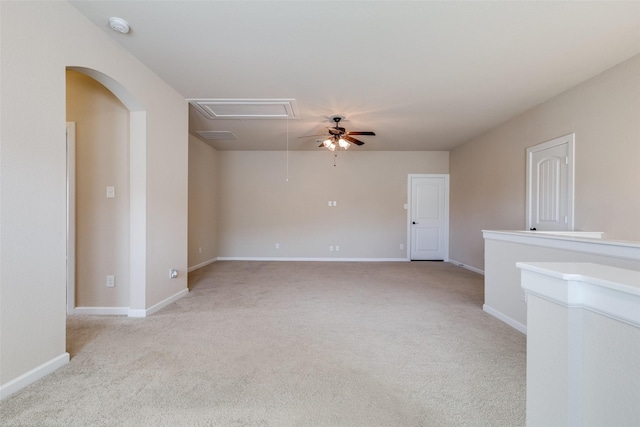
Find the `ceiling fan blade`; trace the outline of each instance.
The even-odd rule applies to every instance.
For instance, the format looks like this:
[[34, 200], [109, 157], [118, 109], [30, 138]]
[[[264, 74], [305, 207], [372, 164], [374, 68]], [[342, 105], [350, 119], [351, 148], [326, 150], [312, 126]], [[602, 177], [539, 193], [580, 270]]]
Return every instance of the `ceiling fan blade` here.
[[346, 133], [348, 134], [346, 135], [366, 135], [373, 136], [377, 135], [373, 132], [369, 131], [351, 131]]
[[350, 135], [345, 135], [344, 134], [343, 139], [357, 145], [364, 145], [364, 142], [358, 140], [349, 136]]

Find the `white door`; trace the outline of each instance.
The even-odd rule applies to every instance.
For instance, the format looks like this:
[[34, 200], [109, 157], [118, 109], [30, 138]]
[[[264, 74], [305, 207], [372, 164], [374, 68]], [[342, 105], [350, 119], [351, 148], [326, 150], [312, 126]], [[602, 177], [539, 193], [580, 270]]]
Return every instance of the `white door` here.
[[449, 175], [409, 175], [410, 203], [409, 220], [410, 260], [448, 260], [448, 211]]
[[532, 229], [550, 231], [560, 231], [573, 230], [573, 133], [527, 149], [527, 228]]

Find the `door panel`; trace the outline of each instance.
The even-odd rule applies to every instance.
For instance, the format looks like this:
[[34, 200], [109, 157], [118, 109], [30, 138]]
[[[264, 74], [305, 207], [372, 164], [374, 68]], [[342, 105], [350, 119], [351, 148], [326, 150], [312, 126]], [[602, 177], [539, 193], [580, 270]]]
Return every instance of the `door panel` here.
[[439, 227], [416, 227], [416, 249], [418, 252], [429, 251], [439, 251], [441, 246], [440, 243], [441, 239], [441, 235]]
[[[563, 179], [563, 166], [566, 155], [566, 146], [559, 146], [542, 152], [534, 153], [533, 160], [535, 167], [534, 176], [535, 178], [533, 191], [534, 209], [534, 224], [540, 227], [544, 224], [552, 224], [559, 227], [564, 224], [563, 216], [566, 212], [566, 203], [563, 203], [563, 192], [566, 198], [566, 191], [563, 191], [562, 181], [566, 182], [566, 178]], [[558, 151], [557, 155], [545, 152], [551, 150]]]
[[431, 176], [410, 176], [410, 198], [411, 202], [410, 213], [410, 260], [446, 260], [448, 256], [448, 175], [433, 175]]

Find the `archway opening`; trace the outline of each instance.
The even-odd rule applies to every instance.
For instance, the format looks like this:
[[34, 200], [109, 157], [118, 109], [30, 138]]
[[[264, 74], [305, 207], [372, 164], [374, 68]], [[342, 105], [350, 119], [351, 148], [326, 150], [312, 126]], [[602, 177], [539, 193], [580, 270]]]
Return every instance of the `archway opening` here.
[[76, 173], [76, 203], [77, 221], [69, 225], [68, 236], [72, 226], [79, 232], [74, 240], [70, 236], [69, 246], [75, 245], [77, 255], [68, 261], [79, 261], [67, 277], [67, 312], [95, 314], [131, 314], [145, 307], [146, 234], [145, 229], [146, 184], [146, 114], [142, 106], [128, 90], [106, 74], [84, 67], [67, 67], [67, 121], [76, 121], [77, 150]]

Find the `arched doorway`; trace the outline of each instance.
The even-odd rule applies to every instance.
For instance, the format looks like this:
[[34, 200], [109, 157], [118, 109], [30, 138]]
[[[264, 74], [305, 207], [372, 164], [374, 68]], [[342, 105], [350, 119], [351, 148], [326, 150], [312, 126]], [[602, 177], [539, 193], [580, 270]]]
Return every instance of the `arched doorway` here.
[[146, 262], [144, 220], [146, 194], [145, 189], [146, 162], [145, 155], [146, 133], [146, 114], [131, 93], [110, 77], [95, 70], [82, 67], [67, 67], [67, 120], [81, 119], [82, 123], [76, 123], [76, 134], [78, 142], [76, 180], [77, 221], [68, 227], [77, 227], [78, 232], [74, 243], [78, 245], [74, 260], [78, 261], [73, 274], [68, 274], [67, 287], [67, 313], [124, 314], [135, 316], [145, 303], [145, 268]]

